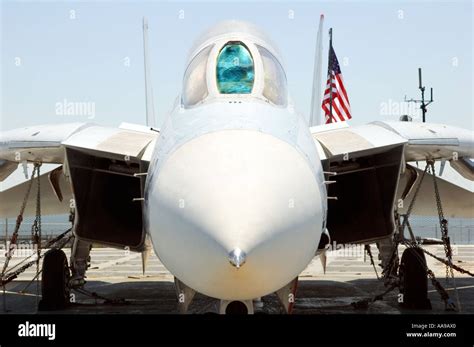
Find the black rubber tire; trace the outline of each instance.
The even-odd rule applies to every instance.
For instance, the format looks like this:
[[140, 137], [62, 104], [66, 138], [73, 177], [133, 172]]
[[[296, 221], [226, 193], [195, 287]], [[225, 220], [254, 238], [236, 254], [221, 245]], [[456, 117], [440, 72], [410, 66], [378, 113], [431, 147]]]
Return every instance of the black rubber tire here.
[[226, 308], [226, 315], [244, 315], [248, 314], [248, 310], [246, 305], [243, 302], [236, 300], [229, 303]]
[[58, 310], [66, 308], [70, 302], [69, 297], [70, 293], [68, 285], [70, 278], [70, 272], [66, 255], [62, 250], [54, 249], [50, 249], [45, 255], [43, 260], [41, 285], [42, 289], [42, 297], [38, 309], [42, 311]]
[[407, 248], [403, 253], [399, 269], [400, 287], [400, 294], [402, 294], [402, 299], [399, 305], [405, 308], [428, 310], [431, 309], [431, 304], [428, 298], [428, 280], [425, 255], [421, 249], [415, 248]]

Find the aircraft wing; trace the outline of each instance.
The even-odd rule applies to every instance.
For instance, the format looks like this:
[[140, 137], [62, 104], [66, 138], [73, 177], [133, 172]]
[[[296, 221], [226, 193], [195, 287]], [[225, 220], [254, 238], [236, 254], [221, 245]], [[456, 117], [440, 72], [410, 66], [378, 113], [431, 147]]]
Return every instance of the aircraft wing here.
[[[150, 160], [143, 156], [147, 147], [157, 136], [158, 132], [145, 127], [136, 126], [125, 124], [118, 128], [100, 126], [89, 123], [72, 123], [70, 124], [46, 125], [34, 126], [2, 132], [0, 136], [0, 160], [5, 162], [16, 163], [25, 161], [32, 162], [63, 164], [65, 159], [65, 148], [74, 148], [80, 151], [89, 153], [99, 157], [120, 159], [126, 156], [137, 159]], [[7, 165], [1, 165], [0, 169]]]
[[[126, 170], [115, 163], [120, 162], [138, 166], [149, 161], [154, 143], [158, 137], [159, 131], [147, 127], [124, 123], [118, 128], [100, 126], [89, 123], [73, 123], [65, 124], [32, 126], [0, 133], [0, 181], [4, 181], [8, 177], [16, 170], [20, 163], [35, 162], [58, 164], [63, 165], [51, 173], [41, 175], [42, 199], [42, 214], [60, 214], [69, 212], [70, 199], [72, 198], [72, 187], [69, 181], [69, 169], [63, 170], [78, 157], [84, 158], [82, 163], [74, 164], [78, 167], [90, 165], [91, 170], [105, 170], [101, 167], [93, 168], [93, 164], [101, 160], [109, 160], [110, 173], [115, 170], [111, 166], [117, 167], [116, 171]], [[22, 198], [25, 194], [29, 182], [27, 181], [0, 192], [1, 207], [0, 205], [0, 217], [12, 217], [18, 214]], [[34, 214], [34, 204], [35, 186], [29, 196], [25, 215]], [[70, 151], [69, 155], [65, 154]]]
[[312, 127], [311, 130], [314, 138], [324, 148], [325, 158], [337, 159], [345, 154], [352, 156], [364, 155], [370, 153], [378, 153], [384, 149], [402, 144], [405, 144], [404, 155], [404, 161], [423, 161], [428, 159], [441, 160], [456, 160], [460, 158], [474, 158], [474, 133], [469, 130], [441, 124], [406, 122], [386, 122], [375, 122], [364, 125], [351, 127], [344, 123], [337, 123]]
[[[332, 239], [339, 243], [370, 242], [392, 235], [395, 225], [393, 209], [398, 207], [400, 213], [405, 213], [414, 191], [414, 183], [419, 182], [420, 175], [410, 165], [406, 166], [408, 162], [429, 160], [450, 161], [450, 166], [466, 179], [474, 180], [474, 166], [470, 159], [474, 157], [474, 133], [468, 130], [446, 125], [408, 122], [373, 122], [365, 125], [350, 127], [345, 123], [336, 123], [311, 127], [310, 129], [322, 160], [324, 170], [337, 174], [326, 178], [335, 183], [328, 185], [328, 208], [327, 225]], [[474, 193], [436, 177], [447, 217], [472, 217]], [[432, 176], [428, 175], [424, 180], [413, 213], [424, 215], [438, 215], [434, 205], [434, 188]]]

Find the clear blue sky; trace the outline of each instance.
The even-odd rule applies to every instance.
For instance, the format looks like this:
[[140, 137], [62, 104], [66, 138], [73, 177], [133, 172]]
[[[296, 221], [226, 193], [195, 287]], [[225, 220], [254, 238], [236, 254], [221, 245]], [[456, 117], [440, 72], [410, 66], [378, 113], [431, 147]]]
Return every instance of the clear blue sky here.
[[[63, 100], [95, 102], [96, 111], [95, 123], [117, 126], [122, 121], [144, 123], [145, 116], [141, 19], [145, 15], [149, 18], [153, 85], [158, 124], [162, 122], [179, 92], [187, 53], [194, 40], [204, 30], [223, 19], [242, 19], [259, 25], [278, 45], [284, 58], [290, 90], [297, 109], [307, 117], [309, 110], [316, 33], [320, 13], [326, 14], [325, 37], [330, 26], [334, 28], [334, 46], [341, 65], [352, 108], [353, 124], [360, 124], [376, 120], [397, 119], [397, 116], [381, 114], [382, 103], [402, 101], [404, 96], [419, 97], [417, 86], [417, 67], [423, 67], [425, 86], [434, 87], [435, 103], [429, 107], [428, 120], [434, 122], [442, 122], [473, 129], [473, 4], [470, 0], [453, 2], [360, 1], [250, 2], [158, 2], [131, 1], [75, 2], [53, 1], [38, 2], [1, 1], [1, 75], [2, 99], [0, 128], [4, 130], [31, 124], [88, 121], [85, 116], [59, 116], [55, 114], [55, 104]], [[128, 68], [123, 62], [127, 56], [131, 60]], [[289, 10], [294, 11], [294, 19], [289, 18]], [[17, 56], [21, 61], [21, 66], [15, 66]], [[75, 19], [71, 19], [71, 10], [75, 11]], [[324, 56], [328, 56], [326, 40]], [[181, 9], [185, 19], [179, 19]]]

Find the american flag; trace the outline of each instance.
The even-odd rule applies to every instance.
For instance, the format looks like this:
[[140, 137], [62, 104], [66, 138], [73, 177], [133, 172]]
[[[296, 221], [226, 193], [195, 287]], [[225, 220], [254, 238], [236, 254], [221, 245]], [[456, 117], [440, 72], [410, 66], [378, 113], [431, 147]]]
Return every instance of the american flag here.
[[327, 83], [322, 104], [322, 108], [325, 114], [326, 124], [336, 122], [345, 121], [351, 119], [350, 105], [346, 90], [343, 81], [342, 75], [338, 61], [332, 45], [331, 44], [329, 53], [328, 74]]

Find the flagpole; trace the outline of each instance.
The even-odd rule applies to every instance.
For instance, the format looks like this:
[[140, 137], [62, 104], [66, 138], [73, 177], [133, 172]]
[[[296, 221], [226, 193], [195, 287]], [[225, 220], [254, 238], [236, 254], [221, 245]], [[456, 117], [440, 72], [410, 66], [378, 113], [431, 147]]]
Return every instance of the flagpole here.
[[[331, 69], [330, 72], [330, 95], [330, 101], [329, 103], [330, 107], [330, 111], [329, 116], [330, 116], [329, 120], [331, 123], [333, 119], [332, 110], [332, 90], [333, 86], [332, 85], [333, 81], [333, 77]], [[330, 41], [329, 41], [328, 60], [328, 64], [331, 64], [330, 60], [331, 54], [330, 54], [332, 47], [332, 28], [330, 28], [329, 31], [329, 37]]]

